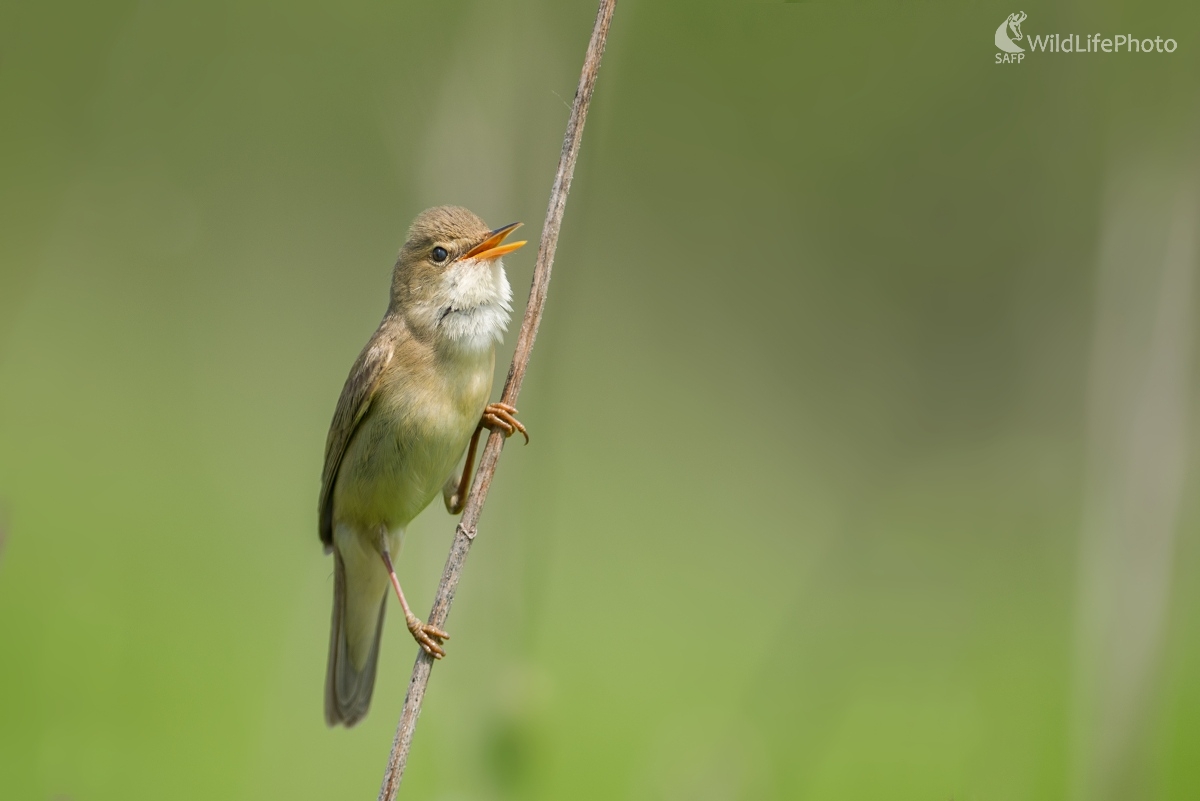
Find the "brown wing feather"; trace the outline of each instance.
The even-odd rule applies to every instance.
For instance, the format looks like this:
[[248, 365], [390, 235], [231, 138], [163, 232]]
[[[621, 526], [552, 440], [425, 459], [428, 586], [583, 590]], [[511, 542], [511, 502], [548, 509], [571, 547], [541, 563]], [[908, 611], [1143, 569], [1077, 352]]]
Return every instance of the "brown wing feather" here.
[[332, 523], [332, 491], [343, 455], [359, 424], [369, 408], [379, 384], [384, 369], [393, 357], [394, 343], [381, 327], [367, 344], [354, 363], [338, 401], [327, 439], [319, 505], [319, 528], [320, 538], [327, 550], [332, 547], [333, 538]]

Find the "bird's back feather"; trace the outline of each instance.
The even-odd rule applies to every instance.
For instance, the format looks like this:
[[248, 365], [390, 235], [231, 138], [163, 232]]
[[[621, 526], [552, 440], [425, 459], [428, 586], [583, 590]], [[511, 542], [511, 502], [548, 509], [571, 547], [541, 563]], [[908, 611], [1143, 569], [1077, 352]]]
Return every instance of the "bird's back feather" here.
[[385, 369], [393, 357], [394, 349], [392, 339], [382, 324], [361, 352], [351, 370], [338, 401], [327, 439], [319, 506], [319, 536], [327, 549], [332, 548], [333, 536], [332, 492], [342, 458], [360, 422], [368, 410]]

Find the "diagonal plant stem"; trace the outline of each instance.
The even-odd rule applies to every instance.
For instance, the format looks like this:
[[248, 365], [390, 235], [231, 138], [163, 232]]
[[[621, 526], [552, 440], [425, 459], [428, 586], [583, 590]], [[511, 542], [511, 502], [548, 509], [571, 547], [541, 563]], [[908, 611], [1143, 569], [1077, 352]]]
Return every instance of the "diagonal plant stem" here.
[[[587, 114], [616, 1], [601, 0], [567, 127], [559, 163], [552, 188], [532, 281], [529, 299], [502, 397], [503, 402], [514, 405], [518, 397], [544, 309], [556, 246]], [[439, 628], [445, 624], [467, 554], [476, 535], [476, 529], [504, 443], [504, 436], [494, 430], [489, 436], [476, 473], [427, 622]], [[393, 801], [403, 776], [412, 739], [434, 659], [419, 649], [379, 796], [379, 801]]]

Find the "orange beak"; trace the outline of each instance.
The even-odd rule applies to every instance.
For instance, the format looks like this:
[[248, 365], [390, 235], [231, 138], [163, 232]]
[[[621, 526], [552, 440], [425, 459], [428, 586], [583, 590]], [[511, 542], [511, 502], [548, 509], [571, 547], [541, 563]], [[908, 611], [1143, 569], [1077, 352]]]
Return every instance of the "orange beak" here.
[[461, 259], [489, 260], [495, 259], [514, 251], [525, 245], [527, 241], [520, 241], [507, 244], [501, 244], [508, 235], [523, 224], [518, 222], [496, 229], [489, 234], [486, 239], [467, 252]]

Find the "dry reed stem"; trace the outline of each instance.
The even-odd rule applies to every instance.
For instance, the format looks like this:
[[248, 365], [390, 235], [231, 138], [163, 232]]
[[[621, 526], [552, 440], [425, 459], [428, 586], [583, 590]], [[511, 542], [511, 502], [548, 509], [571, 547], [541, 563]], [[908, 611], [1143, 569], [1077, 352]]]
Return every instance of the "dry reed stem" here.
[[[562, 219], [579, 150], [586, 116], [615, 6], [617, 0], [601, 0], [571, 111], [544, 224], [528, 302], [502, 397], [504, 403], [515, 405], [519, 394], [542, 316]], [[439, 628], [444, 627], [467, 554], [476, 535], [476, 529], [505, 440], [502, 434], [492, 431], [486, 442], [427, 622]], [[379, 796], [379, 801], [393, 801], [400, 785], [434, 659], [419, 649]]]

